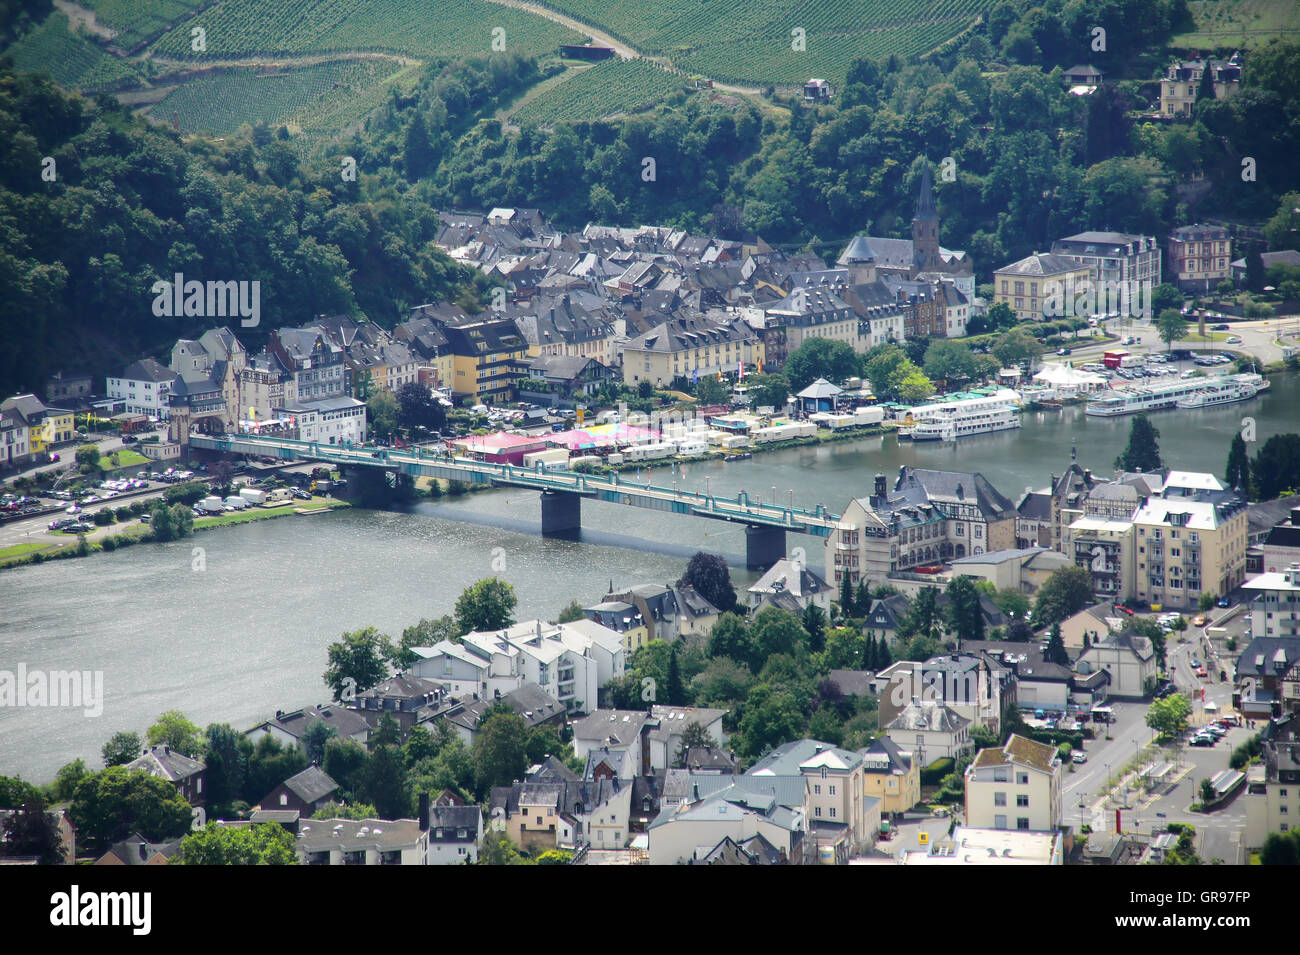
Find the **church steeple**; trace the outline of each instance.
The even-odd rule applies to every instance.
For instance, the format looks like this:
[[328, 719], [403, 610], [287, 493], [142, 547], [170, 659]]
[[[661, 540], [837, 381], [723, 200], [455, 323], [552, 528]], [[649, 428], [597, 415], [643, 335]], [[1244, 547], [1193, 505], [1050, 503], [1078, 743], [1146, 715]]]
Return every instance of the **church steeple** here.
[[939, 252], [939, 217], [934, 203], [931, 171], [929, 161], [923, 157], [920, 185], [915, 214], [912, 224], [913, 252], [913, 264], [915, 271], [944, 271], [944, 264]]
[[934, 204], [932, 189], [932, 179], [930, 165], [927, 158], [924, 162], [921, 174], [920, 188], [914, 217], [914, 221], [926, 221], [938, 219], [937, 211]]

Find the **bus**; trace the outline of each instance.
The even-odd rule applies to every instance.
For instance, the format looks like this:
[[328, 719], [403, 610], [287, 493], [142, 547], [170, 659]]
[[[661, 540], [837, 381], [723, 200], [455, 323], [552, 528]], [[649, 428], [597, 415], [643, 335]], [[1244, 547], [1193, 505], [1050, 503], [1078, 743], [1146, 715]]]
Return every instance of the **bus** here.
[[1114, 722], [1113, 709], [1108, 706], [1094, 706], [1091, 710], [1091, 717], [1094, 722], [1101, 723], [1110, 723]]

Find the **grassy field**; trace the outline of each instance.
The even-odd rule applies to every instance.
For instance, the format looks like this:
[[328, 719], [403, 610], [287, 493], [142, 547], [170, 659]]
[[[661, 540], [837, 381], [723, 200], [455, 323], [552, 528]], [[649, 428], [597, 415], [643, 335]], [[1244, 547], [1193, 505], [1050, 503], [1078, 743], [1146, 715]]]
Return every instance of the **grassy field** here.
[[340, 60], [296, 69], [238, 68], [216, 70], [181, 84], [148, 111], [151, 118], [169, 125], [175, 122], [183, 133], [205, 132], [226, 136], [245, 124], [294, 125], [303, 129], [342, 128], [382, 102], [384, 88], [395, 77], [407, 71], [395, 60]]
[[346, 502], [335, 499], [314, 496], [310, 502], [297, 501], [281, 506], [269, 508], [254, 508], [207, 518], [195, 518], [194, 527], [196, 531], [221, 526], [245, 523], [291, 515], [301, 509], [305, 511], [337, 509], [350, 506]]
[[57, 9], [44, 22], [3, 52], [13, 58], [17, 70], [28, 72], [48, 72], [58, 84], [66, 88], [93, 91], [132, 85], [140, 80], [139, 72], [131, 61], [120, 59], [104, 51], [97, 43], [83, 35], [70, 31], [68, 17]]
[[578, 72], [534, 97], [525, 100], [510, 116], [513, 121], [526, 125], [544, 125], [565, 120], [592, 120], [611, 115], [634, 113], [651, 107], [663, 101], [665, 97], [688, 86], [687, 79], [643, 60], [624, 60], [612, 59]]
[[[279, 0], [221, 0], [155, 42], [151, 48], [158, 55], [185, 60], [222, 59], [239, 56], [301, 54], [326, 52], [383, 51], [422, 58], [491, 55], [494, 39], [506, 50], [537, 55], [554, 53], [560, 44], [582, 42], [578, 34], [536, 15], [480, 0]], [[191, 29], [200, 26], [206, 31], [206, 51], [192, 50]]]
[[1174, 36], [1171, 41], [1172, 46], [1198, 50], [1233, 49], [1249, 49], [1264, 45], [1275, 36], [1300, 37], [1300, 10], [1294, 0], [1189, 0], [1187, 6], [1196, 24], [1196, 31]]
[[[149, 459], [131, 449], [123, 448], [104, 456], [101, 462], [105, 467], [130, 467], [142, 464], [149, 463]], [[113, 456], [117, 457], [117, 463], [113, 464]]]
[[54, 549], [62, 545], [48, 542], [27, 542], [0, 549], [0, 565], [13, 558], [22, 557], [35, 552]]
[[[965, 31], [977, 18], [993, 7], [993, 0], [946, 0], [937, 4], [927, 0], [823, 0], [812, 5], [801, 0], [770, 0], [761, 4], [746, 0], [661, 0], [652, 4], [637, 0], [542, 0], [544, 5], [601, 28], [645, 52], [669, 57], [676, 68], [734, 82], [788, 84], [801, 83], [809, 77], [842, 79], [852, 60], [863, 56], [908, 55], [926, 52]], [[795, 29], [803, 30], [803, 49], [797, 49]]]

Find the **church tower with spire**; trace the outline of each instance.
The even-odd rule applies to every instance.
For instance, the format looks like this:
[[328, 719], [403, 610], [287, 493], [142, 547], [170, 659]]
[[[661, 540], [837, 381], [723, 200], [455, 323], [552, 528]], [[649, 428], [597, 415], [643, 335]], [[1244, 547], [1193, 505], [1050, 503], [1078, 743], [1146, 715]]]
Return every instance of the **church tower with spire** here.
[[928, 159], [924, 159], [921, 175], [920, 188], [912, 225], [913, 251], [914, 265], [917, 271], [941, 271], [945, 268], [939, 252], [939, 219], [933, 198], [931, 169]]

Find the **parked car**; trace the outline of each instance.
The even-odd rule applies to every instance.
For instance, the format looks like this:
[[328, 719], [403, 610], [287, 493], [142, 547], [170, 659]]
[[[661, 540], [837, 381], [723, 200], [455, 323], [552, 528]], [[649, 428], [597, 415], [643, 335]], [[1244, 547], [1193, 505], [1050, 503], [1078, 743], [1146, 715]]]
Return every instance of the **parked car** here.
[[1069, 355], [1072, 353], [1071, 348], [1067, 347], [1062, 347], [1057, 350], [1056, 354], [1059, 356]]
[[1087, 762], [1087, 756], [1085, 752], [1078, 750], [1074, 750], [1071, 755], [1072, 762], [1076, 764], [1082, 764]]
[[141, 515], [140, 520], [141, 522], [146, 524], [151, 523], [151, 515], [146, 513], [146, 514]]
[[1231, 606], [1231, 602], [1230, 598], [1225, 596], [1218, 599], [1216, 605], [1221, 608], [1226, 608]]
[[1191, 746], [1202, 747], [1213, 747], [1216, 742], [1213, 737], [1206, 735], [1193, 736], [1189, 742]]

